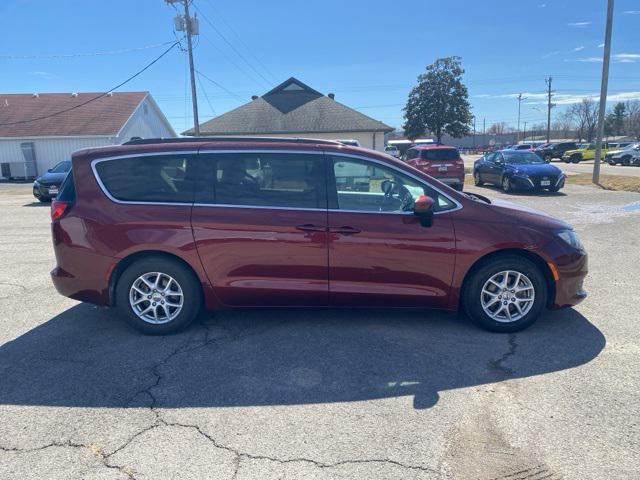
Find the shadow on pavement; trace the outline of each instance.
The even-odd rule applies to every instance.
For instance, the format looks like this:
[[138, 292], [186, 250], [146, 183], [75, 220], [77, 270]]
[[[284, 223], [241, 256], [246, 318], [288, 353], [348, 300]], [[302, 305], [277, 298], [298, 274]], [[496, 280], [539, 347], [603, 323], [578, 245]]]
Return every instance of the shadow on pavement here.
[[0, 404], [81, 407], [133, 407], [154, 405], [162, 408], [280, 405], [354, 401], [413, 395], [415, 408], [429, 408], [437, 403], [440, 391], [553, 372], [576, 367], [594, 359], [605, 346], [605, 336], [574, 309], [548, 313], [530, 329], [518, 334], [502, 335], [483, 332], [456, 315], [436, 312], [385, 310], [238, 310], [221, 312], [203, 319], [184, 333], [168, 337], [148, 337], [137, 334], [117, 318], [116, 311], [80, 304], [0, 347]]

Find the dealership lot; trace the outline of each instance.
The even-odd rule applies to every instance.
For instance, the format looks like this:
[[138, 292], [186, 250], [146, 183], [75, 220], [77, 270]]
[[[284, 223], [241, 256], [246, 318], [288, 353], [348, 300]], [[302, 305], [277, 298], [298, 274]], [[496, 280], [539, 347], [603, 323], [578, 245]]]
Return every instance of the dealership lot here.
[[640, 343], [634, 292], [638, 287], [640, 195], [569, 185], [559, 194], [506, 195], [492, 188], [468, 189], [532, 206], [571, 222], [590, 253], [589, 298], [575, 309], [548, 313], [529, 330], [513, 335], [495, 335], [478, 330], [459, 315], [435, 312], [374, 310], [244, 310], [205, 315], [189, 331], [170, 337], [144, 337], [131, 330], [109, 310], [78, 303], [57, 295], [47, 274], [54, 264], [47, 207], [33, 202], [29, 185], [0, 185], [0, 478], [121, 479], [183, 478], [256, 479], [300, 478], [451, 479], [637, 478], [640, 459], [639, 430]]

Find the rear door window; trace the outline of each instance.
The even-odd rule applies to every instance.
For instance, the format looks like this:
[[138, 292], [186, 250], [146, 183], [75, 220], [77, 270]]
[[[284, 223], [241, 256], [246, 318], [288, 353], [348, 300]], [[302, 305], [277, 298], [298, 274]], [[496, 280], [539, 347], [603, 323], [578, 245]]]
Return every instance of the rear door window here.
[[239, 153], [201, 154], [204, 172], [201, 184], [198, 188], [197, 203], [238, 206], [273, 207], [277, 208], [310, 209], [326, 208], [326, 186], [324, 170], [324, 156], [320, 154], [290, 153]]
[[119, 201], [165, 203], [193, 203], [195, 175], [193, 155], [150, 155], [117, 159], [100, 160], [94, 164], [95, 170], [106, 192], [114, 199]]

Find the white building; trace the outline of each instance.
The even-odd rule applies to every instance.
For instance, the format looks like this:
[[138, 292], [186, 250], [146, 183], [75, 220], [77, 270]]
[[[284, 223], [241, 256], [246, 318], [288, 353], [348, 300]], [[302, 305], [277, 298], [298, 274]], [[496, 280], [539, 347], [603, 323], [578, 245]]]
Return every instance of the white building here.
[[72, 153], [78, 149], [122, 143], [134, 137], [175, 137], [176, 133], [156, 103], [148, 92], [114, 92], [95, 100], [101, 93], [0, 94], [0, 177], [34, 177], [41, 174], [61, 161], [69, 159]]
[[[335, 140], [352, 139], [358, 140], [362, 147], [384, 151], [384, 135], [394, 129], [385, 124], [336, 101], [333, 94], [324, 95], [292, 77], [262, 96], [254, 96], [250, 102], [210, 120], [200, 125], [200, 135], [208, 135], [304, 137]], [[186, 135], [195, 135], [192, 129], [182, 133]]]

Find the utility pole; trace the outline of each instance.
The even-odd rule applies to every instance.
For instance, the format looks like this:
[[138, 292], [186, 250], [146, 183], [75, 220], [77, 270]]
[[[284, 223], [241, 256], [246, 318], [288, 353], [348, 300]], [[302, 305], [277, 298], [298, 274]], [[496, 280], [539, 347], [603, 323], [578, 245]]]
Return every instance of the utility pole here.
[[477, 117], [473, 116], [473, 148], [475, 152], [476, 146], [476, 118]]
[[524, 125], [524, 132], [523, 139], [526, 140], [526, 127], [527, 123], [525, 120]]
[[175, 23], [176, 31], [186, 31], [188, 55], [190, 75], [191, 92], [194, 123], [194, 130], [195, 136], [200, 136], [200, 132], [198, 111], [196, 85], [192, 43], [192, 35], [199, 35], [197, 19], [190, 16], [189, 11], [189, 5], [192, 0], [165, 0], [168, 4], [181, 3], [184, 7], [184, 16], [179, 15], [176, 19]]
[[551, 109], [554, 105], [551, 103], [552, 93], [552, 78], [550, 75], [545, 81], [548, 86], [548, 94], [547, 117], [546, 143], [550, 143], [550, 131], [551, 113]]
[[605, 42], [600, 96], [599, 109], [596, 137], [596, 148], [592, 180], [595, 185], [599, 183], [602, 146], [602, 141], [604, 126], [604, 121], [608, 83], [610, 56], [612, 28], [614, 0], [608, 0], [606, 28], [605, 31]]
[[517, 131], [517, 138], [516, 136], [517, 141], [516, 144], [520, 139], [520, 121], [521, 105], [521, 101], [525, 99], [526, 99], [526, 97], [522, 98], [522, 93], [519, 93], [517, 97], [518, 103], [518, 110]]

